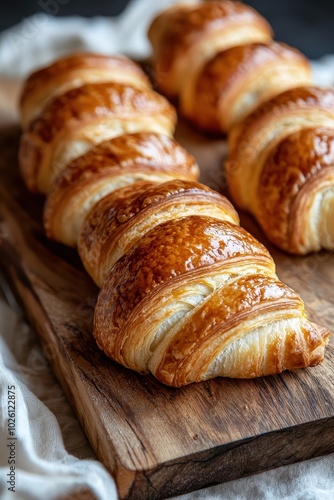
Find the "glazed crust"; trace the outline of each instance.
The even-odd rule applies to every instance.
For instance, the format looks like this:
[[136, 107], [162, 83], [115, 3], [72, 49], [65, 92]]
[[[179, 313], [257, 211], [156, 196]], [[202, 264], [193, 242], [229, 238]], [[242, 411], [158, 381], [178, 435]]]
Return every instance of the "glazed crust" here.
[[188, 110], [184, 108], [183, 113], [200, 128], [206, 131], [227, 133], [233, 125], [241, 120], [263, 102], [289, 88], [311, 83], [311, 70], [309, 62], [300, 52], [282, 43], [271, 42], [267, 44], [257, 43], [233, 47], [225, 51], [220, 52], [205, 65], [197, 80], [195, 90], [196, 99], [192, 100], [192, 105]]
[[140, 88], [150, 88], [149, 80], [139, 66], [126, 57], [116, 56], [112, 56], [90, 53], [79, 53], [67, 56], [58, 60], [52, 64], [37, 71], [31, 74], [25, 83], [21, 94], [20, 103], [20, 107], [23, 127], [26, 128], [32, 120], [40, 114], [47, 103], [56, 97], [74, 88], [80, 87], [85, 84], [90, 83], [117, 82], [131, 85]]
[[118, 196], [114, 193], [105, 197], [96, 204], [86, 217], [79, 239], [79, 251], [82, 262], [98, 286], [102, 286], [104, 280], [108, 272], [116, 262], [134, 246], [147, 232], [169, 220], [176, 220], [186, 216], [200, 214], [238, 224], [239, 220], [237, 214], [232, 206], [225, 197], [201, 184], [194, 182], [174, 179], [164, 183], [148, 186], [144, 184], [132, 192], [123, 190]]
[[302, 87], [286, 91], [259, 106], [256, 110], [233, 128], [228, 138], [229, 154], [226, 169], [229, 186], [233, 198], [239, 207], [255, 212], [256, 198], [256, 188], [263, 164], [270, 150], [274, 148], [279, 142], [293, 133], [305, 128], [321, 126], [334, 127], [334, 92], [332, 88]]
[[271, 39], [272, 31], [267, 21], [250, 7], [236, 1], [225, 0], [224, 2], [213, 1], [192, 5], [182, 5], [163, 12], [152, 23], [148, 32], [154, 51], [155, 78], [161, 91], [169, 97], [174, 97], [180, 92], [180, 88], [183, 82], [192, 78], [190, 73], [198, 63], [199, 57], [203, 65], [217, 50], [223, 50], [235, 45], [239, 45], [256, 41], [265, 41]]
[[[269, 374], [280, 373], [286, 369], [292, 370], [319, 363], [318, 348], [322, 348], [327, 334], [325, 330], [318, 329], [305, 320], [304, 308], [298, 296], [284, 284], [268, 276], [248, 275], [239, 278], [218, 289], [183, 322], [181, 328], [167, 335], [154, 352], [149, 363], [150, 368], [158, 379], [169, 385], [179, 386], [196, 381], [205, 380], [214, 374], [237, 378], [252, 378]], [[294, 325], [296, 318], [300, 325], [300, 332]], [[307, 347], [304, 351], [299, 348], [304, 341]], [[276, 325], [283, 330], [273, 334]]]
[[36, 119], [24, 133], [21, 140], [20, 153], [20, 164], [23, 177], [30, 190], [47, 193], [56, 174], [64, 168], [72, 160], [89, 150], [95, 145], [107, 139], [130, 132], [150, 130], [160, 133], [172, 134], [174, 130], [176, 119], [174, 108], [160, 95], [149, 89], [137, 89], [123, 84], [107, 83], [88, 84], [70, 91], [58, 97], [45, 107], [40, 117]]
[[[272, 259], [264, 247], [239, 226], [204, 216], [190, 216], [164, 223], [152, 229], [113, 266], [103, 283], [95, 311], [94, 334], [99, 346], [113, 359], [139, 372], [151, 371], [159, 380], [168, 385], [179, 386], [217, 376], [253, 377], [318, 363], [322, 358], [328, 335], [327, 330], [310, 324], [306, 318], [303, 305], [298, 295], [277, 280]], [[238, 344], [237, 352], [229, 355], [224, 363], [218, 362], [226, 350], [231, 351]]]
[[323, 248], [334, 248], [334, 223], [333, 219], [334, 199], [334, 129], [316, 128], [309, 128], [296, 132], [280, 142], [269, 154], [264, 164], [260, 175], [257, 196], [257, 214], [260, 224], [271, 241], [284, 250], [289, 252], [303, 254]]
[[[200, 173], [194, 158], [169, 137], [175, 127], [175, 112], [165, 99], [152, 90], [121, 83], [104, 83], [86, 83], [51, 99], [23, 134], [20, 153], [21, 169], [29, 189], [49, 192], [44, 210], [44, 224], [49, 237], [78, 248], [84, 267], [101, 288], [94, 316], [94, 335], [100, 348], [115, 361], [141, 373], [151, 372], [163, 383], [176, 387], [219, 376], [249, 378], [317, 364], [322, 361], [329, 331], [308, 321], [301, 298], [277, 279], [273, 260], [265, 247], [239, 226], [238, 216], [228, 199], [195, 181]], [[325, 141], [329, 160], [313, 172], [312, 167], [300, 168], [307, 181], [300, 189], [292, 206], [305, 205], [309, 197], [307, 185], [318, 180], [318, 172], [331, 172], [330, 138], [327, 130], [312, 131], [305, 141]], [[312, 108], [311, 100], [323, 100], [323, 116], [329, 116], [330, 98], [311, 90], [304, 98], [306, 108]], [[59, 63], [58, 69], [64, 65], [68, 74], [72, 75], [73, 58]], [[41, 74], [41, 80], [51, 81], [54, 68]], [[270, 157], [263, 177], [272, 175], [273, 166]], [[80, 59], [84, 71], [91, 69], [89, 61]], [[294, 146], [282, 143], [282, 156]], [[227, 1], [225, 7], [238, 10], [238, 4]], [[34, 94], [34, 77], [31, 84], [30, 96]], [[263, 189], [271, 182], [264, 180]], [[325, 201], [330, 200], [326, 190]], [[209, 32], [214, 23], [211, 18]]]
[[142, 181], [162, 182], [172, 179], [196, 180], [199, 175], [198, 165], [193, 157], [172, 138], [159, 134], [141, 132], [141, 133], [123, 135], [102, 143], [84, 155], [75, 160], [56, 177], [46, 201], [44, 212], [44, 225], [48, 237], [71, 246], [76, 246], [80, 230], [85, 217], [92, 205], [108, 194], [121, 188]]

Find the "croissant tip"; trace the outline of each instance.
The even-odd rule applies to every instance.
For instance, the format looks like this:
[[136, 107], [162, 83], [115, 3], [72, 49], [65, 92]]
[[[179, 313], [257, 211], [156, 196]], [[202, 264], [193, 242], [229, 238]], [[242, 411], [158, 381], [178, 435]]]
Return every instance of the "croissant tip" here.
[[313, 322], [311, 322], [311, 324], [315, 329], [320, 338], [322, 338], [325, 345], [329, 342], [330, 334], [330, 332], [327, 327], [323, 326]]

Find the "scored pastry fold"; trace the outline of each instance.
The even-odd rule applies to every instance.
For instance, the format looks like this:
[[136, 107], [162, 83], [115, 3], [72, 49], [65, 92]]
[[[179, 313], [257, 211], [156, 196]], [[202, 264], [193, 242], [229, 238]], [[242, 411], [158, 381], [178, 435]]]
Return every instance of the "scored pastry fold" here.
[[85, 84], [90, 83], [104, 83], [112, 81], [116, 83], [130, 84], [132, 86], [140, 88], [150, 88], [150, 84], [148, 79], [138, 66], [129, 59], [121, 56], [109, 56], [100, 54], [88, 53], [82, 53], [78, 54], [72, 54], [58, 60], [49, 66], [34, 72], [26, 81], [21, 95], [20, 104], [23, 129], [26, 128], [32, 120], [38, 116], [49, 102], [59, 95], [63, 94], [72, 89], [80, 87]]
[[[90, 60], [87, 54], [78, 59], [70, 57], [31, 76], [25, 88], [23, 114], [40, 110], [25, 126], [20, 148], [20, 163], [23, 177], [29, 189], [47, 193], [44, 215], [44, 225], [48, 237], [77, 248], [84, 266], [100, 289], [94, 316], [94, 336], [100, 348], [115, 361], [142, 374], [150, 372], [162, 382], [175, 387], [218, 376], [250, 378], [318, 364], [322, 361], [329, 330], [308, 321], [300, 296], [278, 280], [273, 260], [264, 246], [239, 226], [239, 218], [231, 203], [223, 196], [198, 182], [199, 168], [194, 158], [171, 137], [175, 126], [175, 109], [145, 83], [123, 82], [119, 74], [115, 82], [113, 65], [117, 60], [111, 62], [110, 81], [91, 82], [89, 74], [99, 63], [95, 54]], [[136, 73], [125, 62], [125, 72]], [[56, 89], [61, 83], [63, 92]]]
[[334, 92], [332, 88], [303, 87], [287, 91], [266, 102], [233, 129], [229, 137], [229, 155], [226, 164], [226, 169], [229, 189], [238, 206], [251, 212], [260, 223], [269, 239], [283, 250], [299, 254], [303, 254], [323, 248], [334, 250]]
[[168, 134], [173, 134], [176, 118], [174, 110], [170, 104], [161, 96], [149, 89], [139, 89], [128, 85], [113, 83], [107, 83], [87, 84], [69, 91], [57, 97], [48, 104], [41, 113], [30, 125], [23, 134], [20, 155], [20, 162], [22, 174], [31, 190], [39, 191], [45, 194], [49, 191], [51, 184], [56, 175], [71, 161], [85, 153], [101, 142], [120, 135], [142, 131], [149, 131]]
[[158, 134], [143, 132], [133, 134], [126, 134], [102, 143], [84, 155], [78, 158], [68, 165], [56, 178], [47, 199], [44, 211], [44, 224], [47, 236], [70, 246], [76, 246], [81, 228], [86, 215], [89, 211], [99, 200], [116, 191], [115, 197], [120, 196], [119, 192], [122, 187], [131, 186], [141, 181], [160, 183], [173, 179], [186, 179], [193, 180], [198, 178], [199, 170], [194, 158], [170, 137]]

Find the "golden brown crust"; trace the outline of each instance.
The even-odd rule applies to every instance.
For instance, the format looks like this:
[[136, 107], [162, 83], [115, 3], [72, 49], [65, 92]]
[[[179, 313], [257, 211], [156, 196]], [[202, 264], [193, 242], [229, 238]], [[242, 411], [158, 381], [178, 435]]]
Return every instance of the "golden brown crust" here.
[[[161, 96], [149, 89], [145, 90], [136, 88], [121, 84], [107, 83], [99, 84], [88, 84], [70, 91], [52, 101], [44, 110], [41, 116], [34, 121], [22, 136], [20, 150], [20, 164], [22, 174], [29, 188], [34, 191], [39, 190], [46, 192], [55, 173], [66, 166], [66, 160], [62, 159], [70, 154], [72, 158], [80, 155], [97, 143], [101, 142], [106, 138], [122, 134], [122, 122], [135, 131], [139, 129], [156, 128], [161, 130], [166, 129], [166, 133], [173, 132], [176, 120], [175, 109]], [[55, 158], [55, 150], [60, 148], [61, 142], [65, 143], [67, 152]], [[79, 141], [81, 149], [82, 142], [84, 147], [77, 155], [77, 146], [68, 144], [71, 140]], [[106, 120], [108, 129], [106, 130]]]
[[169, 220], [175, 220], [191, 215], [199, 214], [213, 217], [221, 220], [225, 220], [238, 224], [239, 220], [236, 212], [227, 199], [218, 193], [199, 183], [177, 179], [173, 179], [162, 184], [142, 185], [135, 190], [122, 191], [121, 196], [112, 193], [99, 201], [88, 214], [82, 228], [78, 244], [79, 251], [83, 264], [96, 283], [101, 286], [108, 272], [118, 259], [128, 252], [147, 232]]
[[[178, 9], [174, 8], [170, 11], [163, 12], [152, 24], [149, 30], [148, 35], [154, 46], [155, 54], [155, 77], [160, 89], [167, 95], [171, 97], [178, 91], [175, 73], [175, 68], [179, 59], [183, 59], [196, 45], [202, 38], [221, 32], [221, 38], [229, 32], [236, 33], [239, 28], [243, 31], [245, 26], [250, 26], [259, 33], [263, 38], [270, 39], [272, 35], [271, 28], [265, 19], [250, 7], [236, 1], [225, 0], [224, 2], [214, 1], [207, 2], [192, 6], [186, 6], [181, 5]], [[243, 44], [241, 36], [239, 42]]]
[[150, 90], [143, 91], [125, 85], [113, 83], [102, 83], [100, 84], [87, 84], [79, 88], [74, 89], [60, 96], [47, 107], [40, 118], [34, 121], [29, 129], [28, 133], [37, 134], [43, 142], [47, 143], [52, 141], [55, 137], [64, 127], [70, 128], [74, 127], [77, 121], [104, 116], [111, 117], [122, 115], [130, 119], [135, 119], [142, 113], [155, 115], [156, 114], [162, 114], [168, 117], [174, 123], [176, 119], [173, 107], [160, 95]]
[[[162, 38], [168, 30], [170, 26], [171, 22], [171, 18], [176, 15], [180, 15], [181, 10], [188, 12], [195, 6], [196, 0], [188, 2], [178, 2], [177, 4], [173, 5], [166, 9], [164, 9], [160, 12], [157, 15], [151, 22], [149, 26], [147, 31], [147, 35], [154, 49], [161, 45]], [[198, 4], [202, 0], [197, 0]]]
[[139, 66], [126, 57], [105, 55], [90, 53], [77, 53], [59, 59], [49, 66], [40, 69], [31, 74], [25, 83], [21, 94], [20, 103], [21, 112], [25, 128], [34, 116], [38, 115], [49, 100], [72, 89], [88, 83], [117, 82], [129, 83], [140, 88], [150, 88], [149, 80]]
[[[188, 383], [202, 380], [203, 376], [222, 350], [235, 340], [235, 331], [242, 322], [245, 334], [250, 323], [254, 329], [254, 321], [264, 313], [272, 313], [276, 315], [280, 312], [284, 319], [288, 317], [287, 310], [292, 309], [295, 315], [300, 311], [300, 317], [304, 314], [303, 305], [298, 295], [281, 282], [267, 276], [259, 276], [250, 275], [244, 276], [217, 290], [182, 326], [172, 340], [168, 344], [155, 367], [155, 376], [166, 384], [178, 387]], [[281, 373], [284, 369], [292, 369], [299, 368], [304, 365], [301, 351], [301, 359], [289, 362], [290, 350], [285, 357], [277, 356], [283, 338], [275, 338], [276, 342], [269, 346], [270, 350], [267, 354], [268, 360], [260, 356], [255, 363], [239, 364], [239, 374], [234, 372], [234, 377], [239, 378], [262, 376], [268, 374]], [[312, 351], [321, 345], [321, 341], [313, 341]], [[216, 349], [210, 349], [211, 345], [216, 345]], [[202, 354], [207, 350], [207, 355]]]
[[192, 216], [166, 222], [162, 225], [156, 227], [142, 238], [136, 246], [115, 264], [103, 285], [99, 300], [99, 305], [113, 301], [113, 306], [108, 306], [106, 312], [111, 311], [110, 319], [118, 326], [123, 325], [130, 316], [135, 308], [147, 295], [153, 293], [154, 289], [180, 276], [196, 271], [202, 267], [207, 269], [216, 264], [223, 262], [229, 265], [231, 259], [243, 259], [248, 255], [255, 256], [259, 254], [270, 260], [267, 250], [247, 232], [240, 227], [227, 222], [222, 222], [215, 219], [201, 216]]
[[258, 107], [255, 111], [239, 124], [235, 126], [229, 137], [229, 145], [233, 151], [240, 143], [239, 138], [244, 138], [246, 133], [247, 138], [254, 133], [254, 129], [259, 127], [260, 123], [268, 117], [274, 116], [274, 119], [281, 114], [288, 112], [307, 110], [312, 109], [316, 110], [320, 108], [331, 112], [334, 107], [334, 92], [332, 88], [325, 88], [314, 86], [306, 86], [287, 90], [272, 98]]
[[[311, 200], [320, 187], [332, 187], [334, 193], [334, 129], [318, 128], [308, 128], [292, 134], [282, 141], [270, 153], [265, 162], [260, 176], [257, 196], [258, 202], [257, 212], [259, 221], [269, 239], [278, 246], [286, 251], [296, 253], [306, 253], [309, 249], [307, 225], [311, 223]], [[308, 207], [300, 204], [304, 196], [308, 199]], [[314, 232], [317, 233], [316, 218], [314, 222]], [[325, 214], [320, 215], [324, 218]]]
[[299, 296], [276, 279], [272, 260], [266, 249], [247, 233], [233, 224], [206, 217], [192, 216], [167, 222], [151, 230], [114, 265], [103, 283], [95, 311], [94, 334], [99, 346], [113, 359], [132, 369], [142, 372], [150, 371], [163, 383], [177, 387], [216, 376], [253, 377], [314, 364], [321, 361], [329, 331], [308, 322]]
[[57, 60], [50, 65], [34, 72], [29, 76], [25, 82], [21, 95], [20, 101], [22, 105], [36, 89], [48, 85], [51, 81], [54, 86], [54, 83], [60, 76], [70, 80], [72, 71], [78, 69], [86, 68], [91, 70], [100, 68], [103, 69], [116, 69], [120, 71], [125, 71], [130, 70], [138, 75], [138, 77], [146, 81], [149, 87], [148, 80], [144, 73], [138, 65], [126, 57], [114, 55], [106, 55], [91, 53], [76, 53]]
[[84, 155], [75, 160], [56, 177], [46, 202], [44, 213], [44, 223], [47, 236], [72, 246], [76, 246], [82, 222], [92, 203], [97, 203], [99, 199], [111, 192], [129, 184], [140, 181], [164, 182], [169, 179], [177, 178], [193, 180], [198, 178], [199, 170], [195, 159], [173, 139], [167, 136], [150, 133], [138, 133], [123, 135], [102, 143]]
[[311, 83], [311, 71], [309, 61], [298, 51], [282, 43], [272, 42], [267, 44], [257, 43], [233, 47], [225, 51], [220, 52], [207, 63], [202, 70], [196, 83], [195, 92], [196, 98], [193, 102], [192, 112], [188, 117], [199, 127], [206, 131], [217, 132], [227, 132], [235, 123], [243, 118], [264, 101], [292, 87], [299, 86], [304, 83]]
[[288, 90], [282, 93], [259, 106], [256, 110], [233, 128], [228, 138], [229, 156], [225, 166], [227, 174], [229, 188], [233, 198], [239, 207], [251, 211], [256, 215], [256, 203], [257, 199], [256, 192], [260, 172], [268, 154], [279, 142], [291, 134], [304, 128], [315, 127], [334, 127], [334, 89], [307, 86]]
[[[228, 270], [249, 260], [264, 263], [270, 273], [274, 273], [273, 263], [266, 249], [241, 228], [233, 224], [202, 216], [191, 216], [163, 223], [149, 232], [126, 254], [115, 264], [103, 283], [95, 313], [95, 325], [94, 334], [100, 347], [110, 356], [123, 364], [121, 346], [128, 336], [130, 330], [134, 332], [133, 342], [141, 342], [140, 337], [143, 333], [139, 326], [145, 317], [147, 331], [150, 331], [149, 324], [159, 313], [151, 309], [154, 296], [160, 289], [167, 301], [176, 303], [181, 293], [182, 283], [186, 288], [186, 283], [191, 281], [191, 277], [217, 273], [218, 268]], [[162, 315], [165, 305], [159, 299], [156, 306], [162, 313], [161, 322], [170, 320]], [[157, 332], [163, 325], [157, 324], [152, 333], [151, 344], [154, 340]], [[178, 285], [177, 289], [171, 290], [173, 283]], [[139, 319], [134, 330], [132, 322]], [[135, 365], [130, 367], [136, 369]]]
[[[98, 344], [112, 359], [139, 372], [151, 372], [165, 384], [179, 386], [219, 376], [249, 378], [317, 364], [322, 361], [329, 331], [308, 322], [300, 296], [277, 280], [274, 262], [265, 247], [238, 226], [238, 216], [230, 203], [221, 195], [194, 181], [198, 176], [198, 168], [193, 157], [168, 137], [175, 125], [175, 112], [168, 102], [150, 90], [120, 83], [87, 83], [83, 86], [70, 90], [51, 101], [24, 134], [20, 154], [22, 171], [28, 185], [45, 193], [54, 182], [45, 207], [44, 220], [48, 236], [74, 246], [79, 236], [78, 249], [84, 265], [101, 290], [95, 311], [94, 334]], [[203, 51], [191, 78], [206, 58], [221, 45], [214, 36], [223, 28], [228, 28], [228, 44], [237, 36], [243, 44], [254, 36], [266, 39], [272, 35], [266, 22], [252, 10], [238, 3], [227, 0], [223, 3], [210, 2], [197, 8], [174, 8], [169, 14], [181, 20], [180, 11], [189, 9], [191, 22], [185, 25], [185, 44], [172, 46], [178, 68], [183, 64], [183, 52], [194, 54], [190, 42]], [[308, 162], [300, 170], [307, 180], [299, 190], [292, 208], [307, 206], [315, 182], [326, 190], [321, 202], [328, 207], [334, 206], [334, 198], [326, 183], [333, 182], [326, 173], [334, 169], [328, 164], [319, 166], [320, 176]], [[61, 62], [39, 74], [41, 86], [50, 87], [56, 83], [55, 73], [73, 75], [78, 70], [89, 71], [90, 63], [85, 57]], [[28, 83], [22, 99], [34, 109], [32, 96], [40, 98], [37, 73]], [[152, 35], [159, 44], [170, 30], [169, 18], [162, 21], [162, 33]], [[327, 132], [322, 129], [303, 137], [304, 141], [323, 139]], [[252, 66], [251, 53], [241, 50], [239, 60]], [[200, 24], [210, 36], [205, 43], [201, 43]], [[324, 96], [323, 116], [331, 116]], [[294, 235], [303, 232], [294, 218]], [[252, 28], [245, 27], [245, 21], [252, 22]], [[100, 64], [93, 57], [92, 68]], [[269, 126], [275, 120], [269, 116]], [[264, 138], [270, 143], [270, 133]], [[321, 229], [327, 235], [326, 226]]]

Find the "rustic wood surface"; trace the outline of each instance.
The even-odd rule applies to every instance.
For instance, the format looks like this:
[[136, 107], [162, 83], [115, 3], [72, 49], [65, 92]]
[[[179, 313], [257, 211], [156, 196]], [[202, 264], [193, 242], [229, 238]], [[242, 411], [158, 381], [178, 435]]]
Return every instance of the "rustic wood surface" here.
[[[43, 344], [45, 353], [72, 404], [97, 456], [116, 478], [120, 498], [138, 499], [163, 498], [334, 451], [334, 359], [333, 338], [327, 350], [325, 361], [321, 366], [278, 376], [246, 381], [218, 379], [178, 389], [165, 387], [150, 376], [140, 376], [113, 363], [97, 348], [91, 334], [93, 310], [98, 290], [83, 270], [75, 252], [46, 239], [41, 225], [43, 198], [28, 193], [20, 178], [16, 161], [20, 129], [15, 123], [15, 112], [7, 112], [11, 125], [0, 125], [0, 256]], [[268, 244], [254, 222], [248, 216], [242, 216], [242, 224], [269, 247], [276, 261], [279, 277], [299, 292], [304, 299], [311, 320], [327, 326], [334, 334], [334, 254], [323, 252], [302, 258], [285, 255]], [[178, 127], [177, 138], [200, 158], [203, 182], [224, 192], [225, 182], [220, 169], [220, 159], [226, 153], [223, 141], [203, 138], [183, 124]], [[15, 95], [15, 88], [9, 85], [5, 94], [0, 92], [0, 114], [3, 118], [2, 108], [8, 108], [7, 95]]]

